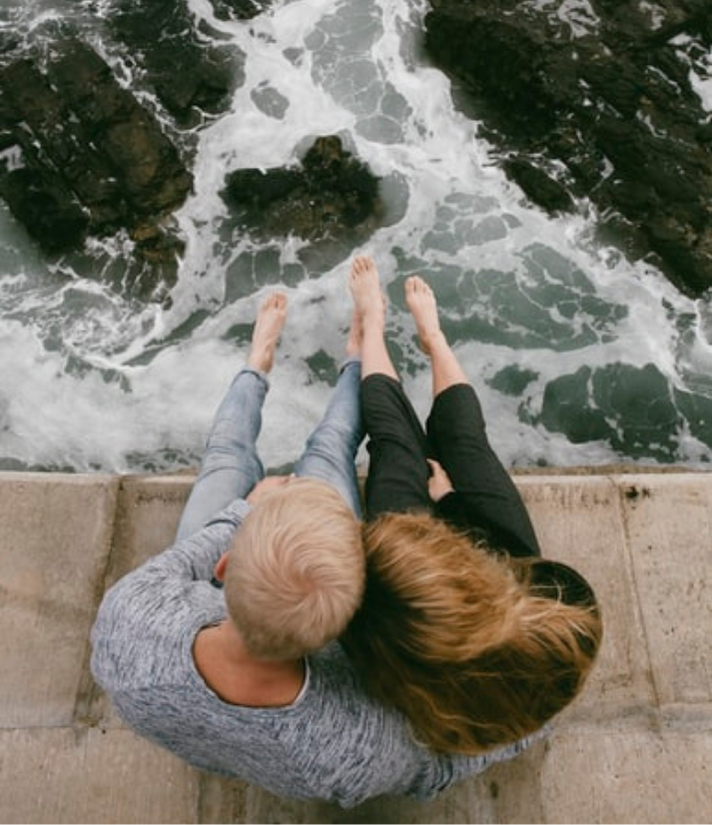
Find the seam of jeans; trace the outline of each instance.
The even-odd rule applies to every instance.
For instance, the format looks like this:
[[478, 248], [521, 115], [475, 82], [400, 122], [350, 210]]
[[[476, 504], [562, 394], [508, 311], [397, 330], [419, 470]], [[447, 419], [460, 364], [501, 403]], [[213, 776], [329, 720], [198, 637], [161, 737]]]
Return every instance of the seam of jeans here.
[[353, 364], [357, 364], [360, 366], [362, 360], [360, 356], [356, 355], [348, 356], [342, 363], [339, 369], [339, 374], [343, 373], [347, 367]]
[[266, 372], [250, 367], [245, 366], [236, 374], [236, 379], [242, 374], [248, 373], [254, 375], [261, 380], [268, 390], [270, 386], [268, 375]]

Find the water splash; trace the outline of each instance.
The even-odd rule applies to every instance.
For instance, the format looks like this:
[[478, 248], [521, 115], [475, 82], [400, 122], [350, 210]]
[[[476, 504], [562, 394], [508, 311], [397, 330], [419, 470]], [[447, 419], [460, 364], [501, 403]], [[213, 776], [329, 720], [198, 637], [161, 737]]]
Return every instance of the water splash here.
[[[205, 36], [236, 44], [245, 54], [245, 82], [236, 90], [229, 112], [194, 129], [196, 190], [175, 217], [187, 244], [170, 306], [144, 305], [116, 288], [131, 257], [131, 243], [122, 237], [94, 243], [82, 254], [46, 261], [0, 204], [0, 466], [112, 471], [161, 470], [196, 464], [214, 408], [245, 354], [257, 301], [275, 283], [288, 291], [290, 311], [268, 397], [260, 446], [268, 467], [294, 460], [326, 402], [342, 353], [351, 310], [346, 281], [350, 256], [365, 251], [376, 256], [389, 300], [388, 334], [394, 357], [417, 409], [424, 415], [430, 402], [427, 365], [414, 340], [414, 326], [404, 306], [402, 284], [406, 275], [419, 271], [433, 285], [442, 308], [443, 325], [482, 398], [493, 444], [506, 464], [593, 464], [627, 460], [707, 466], [712, 448], [712, 319], [709, 299], [691, 300], [679, 294], [651, 265], [627, 263], [615, 250], [594, 245], [591, 208], [582, 201], [575, 216], [551, 218], [529, 203], [495, 166], [476, 123], [454, 108], [447, 77], [430, 66], [421, 49], [423, 2], [295, 0], [281, 3], [249, 23], [217, 19], [208, 0], [190, 0], [190, 9]], [[236, 225], [220, 193], [231, 170], [292, 165], [315, 137], [333, 133], [381, 178], [387, 218], [364, 249], [311, 248], [296, 237], [259, 243]], [[121, 45], [109, 42], [102, 22], [111, 12], [111, 2], [74, 4], [70, 21], [63, 4], [12, 2], [0, 15], [0, 33], [13, 28], [37, 39], [58, 24], [79, 26], [119, 60]], [[587, 23], [586, 3], [573, 3], [573, 19]]]

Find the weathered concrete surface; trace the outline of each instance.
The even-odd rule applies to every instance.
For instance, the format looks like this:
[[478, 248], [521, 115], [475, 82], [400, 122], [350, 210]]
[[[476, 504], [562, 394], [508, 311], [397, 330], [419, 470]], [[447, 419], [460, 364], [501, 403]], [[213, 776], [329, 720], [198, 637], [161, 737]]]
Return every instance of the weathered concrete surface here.
[[55, 727], [72, 724], [79, 689], [86, 669], [87, 637], [103, 587], [104, 568], [110, 553], [119, 485], [118, 479], [98, 475], [90, 479], [66, 476], [58, 483], [54, 477], [43, 475], [20, 475], [0, 485], [0, 661], [3, 667], [0, 682], [0, 725], [4, 728]]
[[171, 542], [192, 476], [120, 477], [0, 473], [0, 759], [0, 822], [277, 822], [443, 822], [712, 822], [712, 782], [709, 775], [712, 711], [709, 668], [710, 608], [706, 588], [712, 555], [712, 473], [634, 473], [611, 470], [586, 474], [522, 474], [514, 478], [529, 508], [546, 555], [575, 565], [592, 581], [604, 610], [605, 638], [600, 661], [583, 695], [559, 717], [553, 735], [519, 758], [452, 788], [428, 805], [395, 798], [376, 799], [349, 812], [324, 804], [279, 800], [257, 788], [197, 772], [126, 730], [92, 680], [88, 668], [88, 633], [103, 590], [117, 578]]

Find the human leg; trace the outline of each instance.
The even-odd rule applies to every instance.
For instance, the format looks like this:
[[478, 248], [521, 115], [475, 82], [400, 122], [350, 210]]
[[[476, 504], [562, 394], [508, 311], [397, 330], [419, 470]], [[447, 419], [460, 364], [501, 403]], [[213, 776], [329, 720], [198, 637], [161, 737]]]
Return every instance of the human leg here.
[[485, 423], [479, 400], [465, 373], [440, 327], [436, 298], [430, 286], [420, 276], [411, 276], [406, 280], [405, 289], [406, 303], [413, 317], [418, 332], [420, 347], [430, 357], [432, 374], [433, 406], [428, 422], [428, 436], [434, 456], [439, 460], [455, 484], [458, 479], [452, 477], [451, 472], [458, 476], [458, 466], [466, 467], [472, 464], [472, 450], [483, 453], [489, 450], [485, 429]]
[[428, 468], [425, 452], [425, 435], [421, 424], [403, 389], [389, 355], [384, 336], [385, 310], [378, 272], [371, 257], [361, 256], [354, 260], [349, 279], [349, 284], [356, 310], [361, 315], [363, 325], [361, 402], [365, 427], [369, 437], [368, 449], [370, 458], [366, 487], [366, 503], [367, 517], [371, 519], [382, 513], [429, 509], [430, 503], [427, 488]]
[[390, 357], [384, 337], [385, 319], [385, 307], [378, 272], [373, 259], [367, 256], [359, 256], [354, 259], [349, 276], [349, 286], [356, 311], [362, 320], [363, 338], [361, 350], [363, 380], [371, 374], [384, 374], [398, 381], [398, 375]]
[[458, 383], [469, 383], [468, 379], [446, 339], [440, 327], [436, 298], [431, 288], [420, 276], [411, 276], [406, 280], [405, 287], [406, 303], [415, 321], [421, 348], [431, 359], [433, 398], [446, 389]]
[[[428, 434], [432, 453], [441, 463], [453, 482], [451, 471], [456, 472], [454, 464], [466, 466], [470, 461], [456, 461], [465, 444], [472, 446], [473, 439], [483, 449], [488, 446], [485, 434], [485, 424], [478, 399], [440, 327], [436, 298], [430, 286], [419, 276], [410, 276], [405, 283], [405, 294], [406, 302], [415, 322], [421, 349], [430, 357], [432, 374], [433, 408], [428, 420]], [[453, 408], [452, 398], [458, 401], [455, 414], [448, 414]], [[449, 392], [453, 387], [466, 385], [467, 389]]]
[[335, 388], [322, 420], [308, 438], [304, 452], [295, 467], [295, 475], [316, 478], [329, 484], [339, 491], [357, 516], [361, 517], [361, 503], [355, 463], [355, 457], [363, 437], [363, 431], [359, 400], [361, 365], [360, 360], [355, 354], [350, 354], [343, 365]]
[[286, 295], [278, 292], [266, 296], [259, 308], [246, 367], [237, 374], [217, 411], [213, 421], [200, 471], [182, 515], [177, 534], [178, 539], [184, 538], [202, 527], [209, 518], [238, 497], [245, 497], [256, 483], [264, 476], [264, 470], [256, 449], [256, 442], [262, 424], [262, 406], [269, 387], [267, 376], [272, 367], [279, 336], [286, 320]]
[[482, 409], [478, 398], [440, 328], [436, 300], [431, 288], [417, 275], [406, 281], [406, 301], [415, 321], [422, 349], [431, 359], [434, 402], [427, 423], [428, 452], [439, 461], [459, 495], [471, 525], [488, 526], [493, 536], [502, 537], [504, 545], [517, 555], [537, 554], [538, 546], [528, 514], [514, 483], [489, 443]]
[[468, 384], [454, 384], [436, 396], [427, 424], [428, 443], [432, 454], [440, 461], [460, 499], [469, 522], [487, 528], [496, 544], [517, 556], [540, 554], [538, 544], [531, 521], [521, 497], [509, 474], [490, 445], [480, 404], [473, 387]]
[[420, 276], [411, 276], [406, 280], [405, 289], [406, 303], [415, 321], [421, 349], [429, 356], [431, 362], [433, 397], [433, 407], [427, 423], [428, 436], [433, 454], [441, 463], [456, 487], [461, 486], [463, 481], [459, 467], [464, 472], [475, 464], [475, 452], [481, 457], [490, 450], [485, 431], [485, 423], [480, 404], [475, 392], [440, 327], [436, 298], [430, 286]]
[[370, 458], [365, 490], [367, 520], [371, 520], [384, 513], [393, 512], [430, 511], [433, 507], [428, 493], [429, 468], [426, 458], [426, 437], [421, 424], [399, 381], [386, 375], [375, 373], [363, 379], [361, 386], [361, 400], [365, 429], [369, 438], [367, 446]]

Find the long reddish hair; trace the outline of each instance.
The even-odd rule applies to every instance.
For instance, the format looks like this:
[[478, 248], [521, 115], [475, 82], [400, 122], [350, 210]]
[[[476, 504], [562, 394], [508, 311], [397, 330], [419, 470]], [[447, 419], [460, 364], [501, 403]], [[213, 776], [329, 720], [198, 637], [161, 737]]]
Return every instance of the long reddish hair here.
[[367, 581], [364, 599], [341, 641], [362, 676], [369, 692], [405, 713], [418, 737], [436, 751], [477, 754], [533, 732], [573, 700], [580, 691], [596, 657], [602, 639], [602, 621], [591, 590], [580, 577], [587, 598], [578, 604], [565, 603], [563, 587], [532, 585], [533, 577], [526, 564], [518, 566], [484, 549], [427, 514], [388, 514], [363, 527], [367, 562]]

